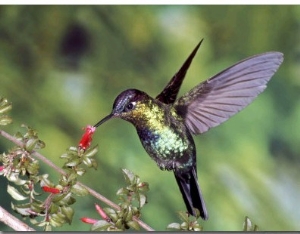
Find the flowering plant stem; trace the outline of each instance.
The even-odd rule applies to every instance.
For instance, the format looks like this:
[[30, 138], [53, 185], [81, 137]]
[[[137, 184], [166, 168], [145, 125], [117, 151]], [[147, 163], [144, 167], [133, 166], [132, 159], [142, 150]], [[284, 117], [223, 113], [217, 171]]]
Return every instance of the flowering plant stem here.
[[[81, 186], [82, 186], [93, 196], [111, 207], [115, 209], [120, 210], [119, 206], [108, 199], [94, 190], [83, 184], [79, 182], [76, 183]], [[35, 156], [35, 157], [49, 166], [61, 174], [66, 175], [65, 171], [56, 165], [51, 161], [37, 151], [34, 151], [30, 153]], [[0, 135], [12, 142], [18, 146], [23, 147], [23, 143], [11, 135], [6, 132], [2, 130], [0, 130]], [[134, 221], [138, 222], [141, 227], [148, 231], [155, 231], [151, 227], [139, 219], [135, 217], [132, 217]]]

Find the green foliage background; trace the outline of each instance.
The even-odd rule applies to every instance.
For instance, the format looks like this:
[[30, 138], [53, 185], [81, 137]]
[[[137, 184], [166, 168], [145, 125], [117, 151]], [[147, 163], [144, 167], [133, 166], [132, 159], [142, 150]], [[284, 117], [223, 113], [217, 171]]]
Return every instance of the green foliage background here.
[[[0, 94], [13, 103], [12, 117], [15, 123], [3, 129], [12, 133], [20, 130], [20, 125], [24, 123], [39, 131], [40, 138], [46, 142], [46, 148], [41, 152], [57, 164], [62, 165], [59, 156], [71, 145], [76, 145], [83, 133], [82, 127], [95, 123], [110, 112], [115, 97], [122, 91], [128, 88], [142, 89], [152, 96], [156, 96], [181, 65], [200, 39], [204, 41], [188, 73], [180, 93], [185, 93], [197, 84], [236, 62], [249, 56], [268, 51], [282, 51], [286, 59], [265, 90], [254, 103], [225, 123], [196, 138], [199, 181], [203, 191], [210, 217], [203, 225], [206, 231], [242, 230], [242, 224], [246, 215], [264, 231], [300, 230], [300, 188], [299, 171], [300, 133], [299, 129], [300, 109], [299, 97], [300, 81], [300, 6], [0, 6]], [[89, 172], [82, 181], [114, 201], [117, 189], [123, 186], [122, 168], [127, 168], [140, 176], [142, 181], [150, 182], [149, 203], [144, 209], [142, 219], [156, 230], [165, 230], [167, 224], [178, 221], [176, 211], [185, 209], [179, 190], [171, 173], [160, 171], [143, 149], [133, 127], [121, 120], [111, 120], [99, 128], [94, 137], [94, 144], [99, 143], [98, 170]], [[73, 224], [64, 226], [61, 230], [88, 230], [89, 226], [77, 221], [84, 216], [98, 218], [93, 205], [95, 201], [90, 197], [84, 197], [75, 205], [76, 211]], [[6, 193], [6, 181], [0, 177], [1, 186], [0, 204], [10, 210], [10, 198]], [[13, 144], [2, 138], [0, 142], [1, 153]], [[56, 173], [50, 171], [52, 178], [59, 178]], [[0, 225], [0, 230], [9, 230], [8, 228]]]

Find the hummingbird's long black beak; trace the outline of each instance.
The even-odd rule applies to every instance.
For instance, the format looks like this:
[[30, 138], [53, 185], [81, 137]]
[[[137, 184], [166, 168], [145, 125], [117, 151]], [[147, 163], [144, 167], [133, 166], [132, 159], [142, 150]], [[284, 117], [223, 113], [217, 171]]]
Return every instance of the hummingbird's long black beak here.
[[105, 117], [96, 124], [95, 123], [94, 127], [98, 127], [99, 126], [114, 116], [113, 115], [112, 113], [110, 114], [109, 115]]

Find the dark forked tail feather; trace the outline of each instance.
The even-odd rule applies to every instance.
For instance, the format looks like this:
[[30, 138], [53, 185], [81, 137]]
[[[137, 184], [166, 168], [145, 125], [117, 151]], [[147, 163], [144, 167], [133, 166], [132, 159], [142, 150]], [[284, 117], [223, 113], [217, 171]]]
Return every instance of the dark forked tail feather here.
[[199, 210], [201, 218], [205, 220], [209, 219], [208, 218], [208, 214], [202, 194], [197, 180], [197, 177], [195, 168], [193, 168], [193, 169], [187, 172], [181, 173], [177, 171], [174, 171], [174, 173], [176, 180], [181, 192], [186, 206], [188, 211], [191, 215], [196, 216], [196, 213], [194, 209], [195, 208]]

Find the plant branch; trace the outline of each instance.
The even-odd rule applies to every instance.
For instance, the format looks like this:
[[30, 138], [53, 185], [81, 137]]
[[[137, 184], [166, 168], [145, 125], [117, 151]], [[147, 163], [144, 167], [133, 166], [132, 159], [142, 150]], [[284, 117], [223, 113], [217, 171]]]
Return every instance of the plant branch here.
[[[120, 207], [116, 204], [97, 192], [89, 187], [79, 182], [76, 183], [81, 186], [82, 186], [89, 191], [90, 194], [99, 200], [103, 202], [111, 207], [115, 209], [120, 210]], [[51, 161], [37, 151], [32, 151], [31, 154], [35, 156], [38, 159], [51, 167], [61, 174], [66, 175], [65, 171], [56, 165]], [[20, 141], [16, 139], [16, 138], [2, 130], [0, 130], [0, 135], [1, 135], [18, 146], [22, 147], [25, 145]], [[139, 219], [135, 217], [132, 217], [134, 221], [138, 222], [141, 227], [148, 231], [155, 231], [151, 227]]]
[[8, 226], [10, 227], [16, 231], [34, 231], [36, 230], [30, 227], [26, 224], [12, 215], [2, 207], [0, 205], [0, 221], [4, 223]]

